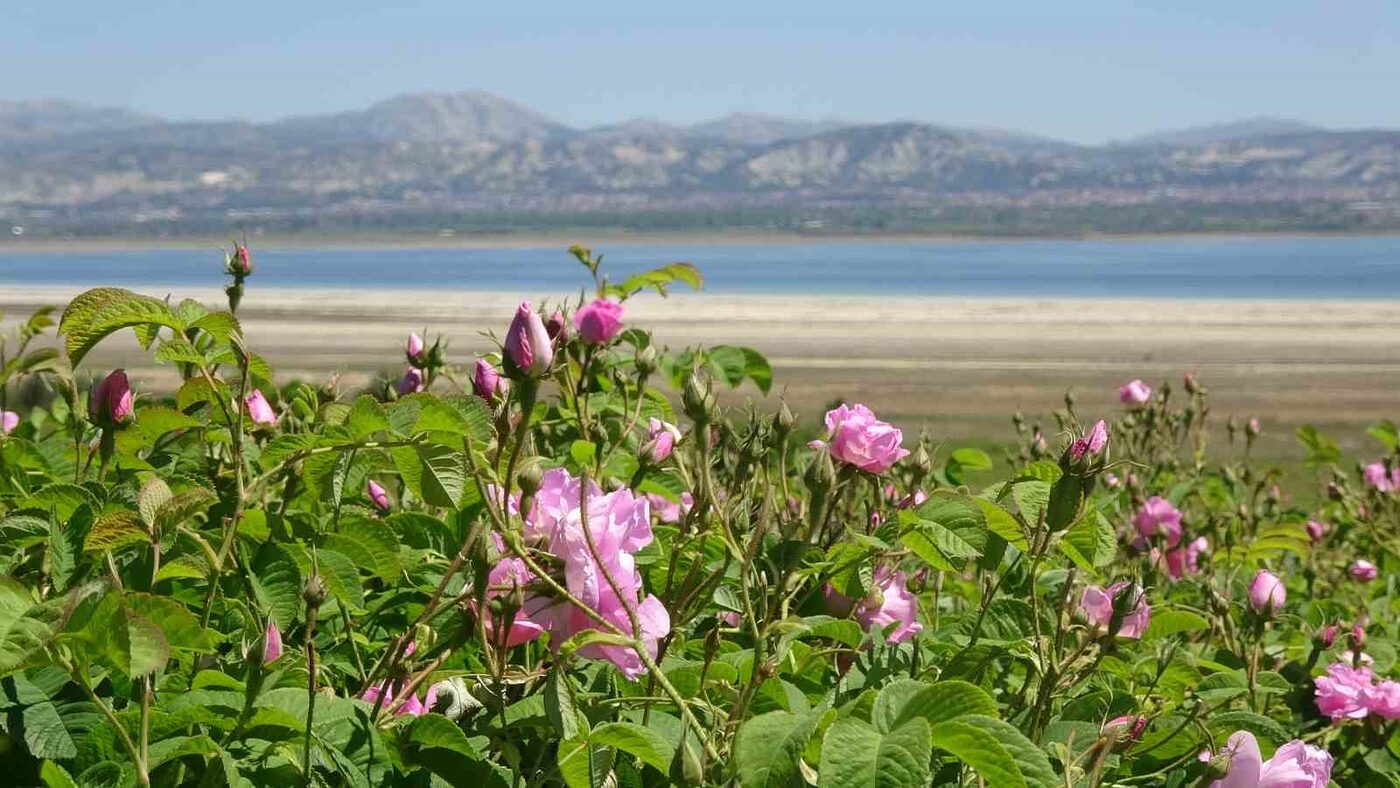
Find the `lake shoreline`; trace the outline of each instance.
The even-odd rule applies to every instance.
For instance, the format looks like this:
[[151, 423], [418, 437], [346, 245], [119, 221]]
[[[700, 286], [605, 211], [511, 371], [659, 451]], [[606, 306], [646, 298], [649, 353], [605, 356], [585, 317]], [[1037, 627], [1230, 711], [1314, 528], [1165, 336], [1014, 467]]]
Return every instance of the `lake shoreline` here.
[[[791, 246], [830, 244], [855, 244], [890, 245], [1067, 242], [1129, 242], [1171, 240], [1318, 239], [1400, 237], [1400, 230], [1322, 232], [1318, 231], [1198, 232], [1124, 234], [1090, 233], [1033, 235], [812, 233], [763, 231], [632, 232], [613, 230], [581, 230], [577, 232], [505, 233], [462, 234], [448, 237], [399, 234], [270, 234], [248, 238], [249, 246], [256, 250], [400, 250], [423, 249], [565, 249], [576, 242], [605, 253], [609, 246], [650, 246], [661, 245], [726, 246], [732, 245]], [[0, 238], [0, 254], [95, 253], [228, 248], [237, 234], [212, 234], [157, 238], [129, 238], [102, 236], [75, 238]]]

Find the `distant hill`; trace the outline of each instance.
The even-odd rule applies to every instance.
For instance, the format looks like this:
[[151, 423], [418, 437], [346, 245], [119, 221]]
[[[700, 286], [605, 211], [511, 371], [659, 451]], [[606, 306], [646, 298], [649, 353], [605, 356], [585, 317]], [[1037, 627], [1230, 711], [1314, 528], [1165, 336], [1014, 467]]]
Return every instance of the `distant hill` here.
[[1085, 146], [1025, 134], [912, 122], [867, 124], [736, 114], [685, 127], [645, 118], [595, 128], [573, 128], [497, 95], [469, 93], [401, 95], [359, 111], [258, 123], [237, 121], [171, 122], [123, 110], [52, 101], [0, 102], [0, 221], [36, 234], [78, 232], [178, 232], [251, 226], [277, 228], [515, 226], [581, 221], [594, 225], [657, 221], [673, 227], [852, 226], [878, 231], [953, 228], [958, 231], [999, 232], [1012, 228], [1125, 231], [1222, 228], [1269, 229], [1400, 226], [1400, 131], [1329, 131], [1290, 121], [1259, 119], [1152, 135], [1115, 145]]
[[1323, 128], [1298, 121], [1269, 117], [1256, 117], [1231, 122], [1157, 132], [1130, 139], [1119, 143], [1126, 146], [1189, 146], [1206, 145], [1243, 139], [1274, 136], [1307, 134], [1325, 132]]

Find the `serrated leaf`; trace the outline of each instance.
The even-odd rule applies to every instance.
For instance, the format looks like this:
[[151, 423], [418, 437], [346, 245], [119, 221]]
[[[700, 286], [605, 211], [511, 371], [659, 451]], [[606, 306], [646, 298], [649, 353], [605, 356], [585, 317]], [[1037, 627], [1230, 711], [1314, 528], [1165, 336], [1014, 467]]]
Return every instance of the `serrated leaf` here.
[[975, 771], [985, 782], [988, 788], [1025, 788], [1026, 782], [1014, 758], [990, 731], [964, 717], [934, 725], [930, 730], [933, 746], [948, 753]]
[[1057, 775], [1044, 751], [1013, 726], [992, 716], [978, 713], [959, 717], [959, 722], [977, 727], [991, 735], [1010, 755], [1028, 788], [1060, 788], [1064, 783]]
[[994, 716], [998, 713], [996, 703], [983, 690], [969, 683], [956, 680], [946, 680], [931, 684], [911, 679], [899, 679], [884, 687], [876, 698], [870, 720], [881, 731], [892, 731], [913, 718], [920, 718], [933, 725], [971, 714]]
[[59, 618], [59, 611], [50, 606], [34, 604], [28, 591], [17, 582], [8, 578], [0, 578], [0, 678], [23, 667], [42, 650], [55, 633], [55, 625]]
[[668, 773], [670, 763], [675, 754], [675, 747], [659, 733], [649, 728], [631, 722], [613, 722], [603, 724], [593, 729], [587, 736], [593, 744], [609, 746], [639, 758], [642, 762], [656, 769], [664, 775]]
[[930, 736], [928, 723], [922, 719], [914, 719], [888, 733], [882, 733], [868, 723], [853, 717], [837, 719], [827, 733], [822, 746], [818, 783], [819, 788], [865, 788], [927, 785], [930, 780]]
[[157, 510], [174, 495], [164, 480], [158, 477], [152, 476], [142, 486], [138, 494], [137, 504], [141, 519], [148, 527], [155, 526]]
[[150, 544], [150, 536], [137, 513], [130, 511], [119, 511], [105, 515], [96, 521], [88, 532], [84, 542], [84, 553], [99, 553], [119, 550], [125, 547], [137, 544]]
[[109, 334], [126, 327], [145, 327], [146, 331], [138, 332], [138, 338], [146, 346], [155, 335], [151, 328], [166, 327], [181, 333], [185, 328], [182, 322], [163, 301], [120, 288], [104, 287], [87, 291], [74, 298], [65, 310], [58, 329], [65, 339], [65, 347], [71, 364], [77, 366], [85, 355]]
[[734, 746], [734, 755], [740, 785], [744, 788], [780, 788], [803, 785], [798, 762], [825, 714], [821, 709], [803, 714], [781, 711], [775, 711], [749, 719], [740, 727]]
[[361, 394], [352, 405], [344, 423], [353, 440], [361, 440], [370, 437], [376, 433], [390, 430], [389, 420], [381, 404], [371, 396]]
[[1160, 607], [1153, 609], [1149, 626], [1143, 636], [1143, 640], [1151, 640], [1181, 633], [1205, 630], [1209, 628], [1209, 621], [1196, 612], [1180, 608], [1171, 608]]
[[205, 512], [219, 500], [212, 491], [202, 487], [192, 487], [178, 492], [160, 506], [155, 517], [157, 527], [162, 532], [166, 532], [191, 519], [194, 515]]
[[458, 508], [462, 505], [467, 481], [465, 458], [462, 453], [449, 447], [436, 444], [421, 444], [412, 446], [396, 448], [390, 452], [395, 465], [406, 485], [415, 495], [430, 505], [448, 508]]

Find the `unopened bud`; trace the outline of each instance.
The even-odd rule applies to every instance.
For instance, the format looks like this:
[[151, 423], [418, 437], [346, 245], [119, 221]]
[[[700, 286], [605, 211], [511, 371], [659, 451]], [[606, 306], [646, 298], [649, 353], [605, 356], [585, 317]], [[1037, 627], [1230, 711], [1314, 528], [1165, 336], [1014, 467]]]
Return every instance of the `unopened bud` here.
[[534, 495], [540, 488], [542, 484], [543, 471], [538, 462], [527, 462], [521, 469], [517, 475], [517, 482], [524, 496], [529, 497]]
[[1318, 635], [1318, 641], [1323, 648], [1330, 648], [1334, 645], [1338, 632], [1339, 627], [1335, 622], [1323, 628]]
[[773, 425], [775, 434], [781, 439], [786, 437], [791, 431], [796, 421], [795, 415], [784, 401], [774, 419]]
[[1359, 654], [1366, 645], [1366, 634], [1364, 629], [1359, 623], [1353, 626], [1350, 635], [1350, 647], [1353, 652]]
[[642, 377], [646, 377], [652, 374], [657, 369], [658, 363], [658, 357], [657, 352], [654, 347], [649, 345], [640, 349], [636, 352], [634, 361], [637, 371]]
[[317, 608], [324, 602], [326, 595], [324, 586], [318, 575], [313, 574], [307, 581], [304, 587], [303, 594], [303, 598], [307, 605], [312, 608]]
[[815, 452], [804, 473], [804, 482], [810, 491], [827, 490], [835, 481], [835, 469], [829, 452], [820, 450]]
[[688, 417], [697, 424], [708, 424], [715, 404], [715, 399], [709, 379], [697, 371], [692, 371], [685, 381], [682, 397], [683, 408]]

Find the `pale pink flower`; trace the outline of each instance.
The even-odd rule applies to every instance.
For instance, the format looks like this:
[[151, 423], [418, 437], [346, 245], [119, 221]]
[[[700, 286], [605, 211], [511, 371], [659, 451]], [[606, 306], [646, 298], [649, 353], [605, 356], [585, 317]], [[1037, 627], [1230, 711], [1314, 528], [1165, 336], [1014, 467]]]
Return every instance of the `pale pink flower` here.
[[94, 423], [103, 426], [120, 423], [129, 419], [133, 412], [133, 396], [127, 375], [123, 369], [116, 369], [103, 379], [89, 394], [89, 416]]
[[5, 435], [13, 431], [20, 421], [20, 415], [16, 412], [0, 410], [0, 435]]
[[600, 298], [578, 309], [574, 316], [574, 323], [583, 341], [592, 344], [607, 344], [622, 330], [622, 314], [623, 308], [621, 304], [610, 300]]
[[505, 381], [495, 366], [485, 359], [479, 358], [476, 362], [473, 379], [473, 393], [492, 404], [497, 396], [504, 392]]
[[841, 594], [828, 584], [823, 588], [828, 611], [833, 615], [844, 617], [854, 611], [855, 617], [867, 633], [883, 633], [888, 626], [896, 625], [886, 637], [886, 642], [892, 644], [905, 642], [923, 630], [923, 626], [917, 619], [917, 602], [915, 597], [907, 588], [907, 577], [903, 571], [894, 571], [882, 565], [874, 573], [872, 587], [866, 597], [857, 603]]
[[1226, 747], [1219, 755], [1228, 767], [1225, 776], [1212, 782], [1209, 788], [1327, 788], [1334, 760], [1326, 750], [1295, 740], [1283, 744], [1268, 761], [1263, 761], [1255, 736], [1245, 731], [1238, 731], [1229, 737]]
[[1375, 564], [1365, 559], [1357, 559], [1349, 568], [1348, 572], [1353, 579], [1359, 582], [1368, 583], [1376, 579], [1378, 574], [1378, 570]]
[[269, 620], [265, 630], [263, 645], [262, 664], [269, 664], [279, 659], [283, 651], [283, 643], [280, 631], [274, 620]]
[[1379, 682], [1370, 690], [1368, 702], [1370, 712], [1387, 720], [1393, 720], [1400, 719], [1400, 682], [1389, 680]]
[[248, 415], [254, 424], [262, 426], [270, 426], [276, 423], [277, 417], [272, 407], [260, 390], [255, 389], [245, 397], [244, 402]]
[[653, 417], [648, 419], [648, 437], [642, 448], [642, 454], [650, 459], [651, 463], [661, 463], [670, 457], [676, 443], [680, 441], [682, 435], [679, 429], [674, 425]]
[[[387, 681], [367, 688], [361, 696], [362, 700], [372, 705], [377, 704], [383, 696], [382, 709], [391, 709], [399, 699], [401, 688], [399, 683]], [[395, 716], [421, 716], [429, 712], [436, 703], [437, 693], [437, 686], [430, 686], [423, 701], [415, 695], [407, 698], [395, 712]]]
[[1160, 559], [1166, 573], [1171, 580], [1178, 580], [1187, 575], [1194, 575], [1199, 574], [1199, 557], [1209, 551], [1209, 541], [1204, 537], [1199, 537], [1194, 540], [1167, 551], [1163, 559], [1159, 548], [1153, 548], [1151, 555], [1154, 564]]
[[1160, 535], [1168, 548], [1175, 548], [1180, 541], [1182, 533], [1181, 512], [1167, 500], [1157, 495], [1147, 499], [1133, 518], [1133, 523], [1140, 535], [1142, 545]]
[[647, 498], [653, 511], [659, 522], [667, 524], [675, 524], [680, 523], [684, 516], [693, 507], [694, 501], [692, 494], [688, 491], [681, 493], [679, 501], [673, 501], [657, 493], [647, 493]]
[[1320, 712], [1337, 721], [1344, 719], [1361, 719], [1368, 715], [1372, 688], [1373, 672], [1367, 667], [1355, 667], [1345, 662], [1338, 662], [1326, 667], [1326, 675], [1314, 678], [1316, 703]]
[[416, 333], [411, 333], [406, 343], [405, 350], [408, 360], [416, 366], [421, 366], [423, 353], [425, 348], [424, 340]]
[[1366, 466], [1363, 473], [1366, 484], [1379, 492], [1392, 492], [1400, 488], [1400, 467], [1388, 472], [1384, 463], [1378, 462]]
[[1119, 388], [1119, 394], [1120, 402], [1134, 407], [1144, 405], [1151, 399], [1152, 389], [1140, 379], [1135, 379]]
[[552, 341], [540, 317], [531, 308], [529, 302], [521, 302], [507, 332], [504, 348], [508, 358], [519, 371], [531, 377], [539, 377], [547, 372], [552, 363], [554, 352]]
[[390, 501], [386, 491], [382, 486], [373, 480], [368, 480], [366, 487], [366, 493], [373, 505], [382, 512], [388, 512], [391, 507]]
[[1249, 604], [1256, 612], [1272, 618], [1283, 606], [1286, 600], [1286, 588], [1281, 579], [1266, 570], [1261, 569], [1255, 575], [1249, 588], [1248, 594]]
[[902, 447], [902, 432], [889, 424], [879, 420], [869, 408], [861, 404], [850, 406], [843, 404], [825, 414], [825, 422], [829, 432], [829, 442], [826, 446], [834, 458], [868, 472], [877, 474], [886, 472], [897, 462], [910, 453]]
[[1081, 595], [1080, 608], [1091, 628], [1107, 632], [1112, 624], [1116, 602], [1123, 596], [1121, 604], [1127, 611], [1122, 617], [1117, 631], [1113, 635], [1130, 639], [1140, 639], [1149, 626], [1151, 608], [1140, 586], [1124, 581], [1119, 581], [1105, 588], [1087, 586]]

